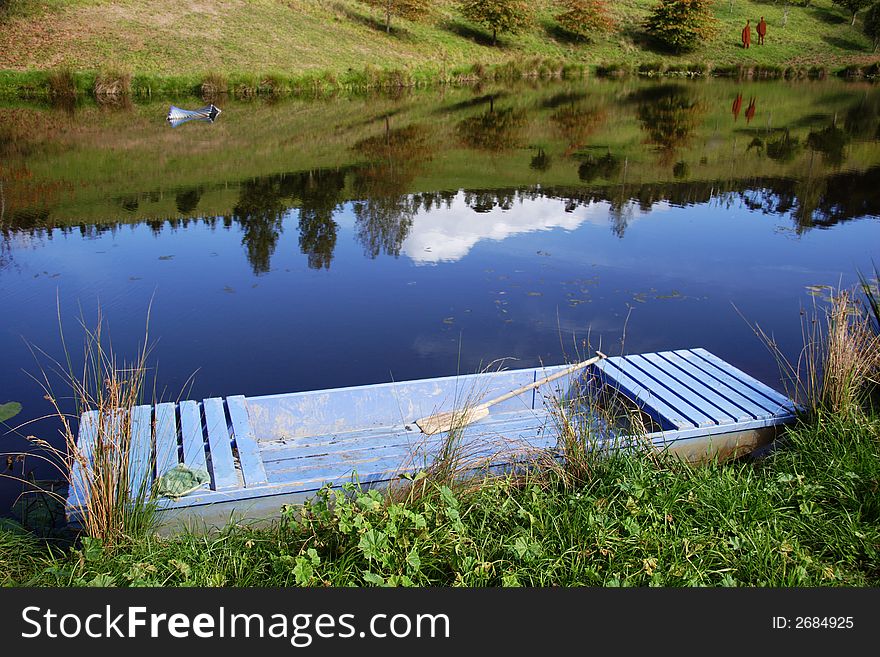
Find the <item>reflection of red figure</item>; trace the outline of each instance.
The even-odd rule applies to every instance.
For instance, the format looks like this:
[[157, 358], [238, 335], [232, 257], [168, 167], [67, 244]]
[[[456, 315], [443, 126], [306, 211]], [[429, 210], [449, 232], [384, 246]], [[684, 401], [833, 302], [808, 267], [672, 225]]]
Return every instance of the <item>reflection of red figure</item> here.
[[756, 102], [754, 97], [750, 99], [750, 102], [746, 110], [745, 115], [748, 123], [754, 118], [756, 110], [755, 106]]
[[747, 19], [747, 23], [742, 32], [742, 42], [744, 48], [749, 48], [751, 41], [751, 30], [750, 21]]
[[732, 110], [734, 116], [734, 120], [737, 120], [741, 109], [742, 101], [742, 95], [740, 92], [737, 96], [733, 103]]
[[763, 15], [756, 27], [756, 31], [758, 36], [758, 41], [759, 45], [764, 45], [764, 38], [766, 34], [767, 29], [767, 25], [765, 21]]

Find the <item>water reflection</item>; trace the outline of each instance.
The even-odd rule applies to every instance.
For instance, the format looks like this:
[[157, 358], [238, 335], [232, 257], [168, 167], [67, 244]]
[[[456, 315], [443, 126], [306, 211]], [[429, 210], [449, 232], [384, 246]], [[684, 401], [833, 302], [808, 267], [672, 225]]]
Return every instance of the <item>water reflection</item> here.
[[495, 98], [490, 96], [489, 101], [489, 109], [481, 114], [464, 119], [457, 124], [456, 131], [461, 144], [470, 149], [483, 150], [491, 152], [499, 152], [514, 148], [521, 144], [522, 134], [527, 118], [526, 112], [522, 109], [510, 107], [495, 109]]
[[678, 152], [688, 147], [705, 110], [704, 106], [693, 97], [690, 89], [683, 86], [666, 84], [641, 90], [631, 95], [631, 100], [637, 104], [637, 115], [643, 131], [647, 134], [646, 141], [655, 147], [660, 162], [667, 165], [672, 162]]
[[239, 199], [233, 210], [232, 218], [224, 217], [225, 222], [228, 226], [232, 219], [242, 227], [242, 243], [247, 247], [247, 256], [255, 274], [267, 273], [270, 269], [270, 260], [282, 231], [282, 220], [288, 208], [284, 201], [281, 183], [282, 179], [268, 177], [246, 181], [241, 185]]
[[338, 224], [332, 217], [342, 203], [346, 177], [346, 172], [342, 169], [309, 171], [285, 177], [285, 188], [293, 199], [299, 199], [299, 245], [302, 253], [307, 255], [308, 266], [312, 269], [329, 269], [337, 239]]

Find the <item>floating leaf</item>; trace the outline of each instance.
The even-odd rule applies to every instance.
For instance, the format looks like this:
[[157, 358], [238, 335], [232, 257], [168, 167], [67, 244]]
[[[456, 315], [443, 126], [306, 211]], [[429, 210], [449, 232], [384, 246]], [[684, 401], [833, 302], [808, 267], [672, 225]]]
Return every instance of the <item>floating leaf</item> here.
[[7, 421], [21, 412], [22, 408], [21, 404], [17, 402], [9, 402], [4, 404], [0, 405], [0, 422], [5, 422]]

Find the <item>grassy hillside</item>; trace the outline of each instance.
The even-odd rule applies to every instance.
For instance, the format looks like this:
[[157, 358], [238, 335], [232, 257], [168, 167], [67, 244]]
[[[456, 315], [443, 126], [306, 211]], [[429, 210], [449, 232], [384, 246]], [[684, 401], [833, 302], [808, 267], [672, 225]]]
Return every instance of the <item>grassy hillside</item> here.
[[[587, 65], [700, 64], [712, 66], [821, 66], [834, 70], [852, 64], [864, 64], [877, 60], [861, 30], [861, 17], [852, 27], [846, 14], [827, 0], [816, 0], [807, 7], [741, 0], [716, 2], [715, 13], [720, 22], [719, 36], [695, 52], [678, 57], [653, 50], [640, 26], [654, 0], [626, 0], [608, 3], [617, 22], [616, 29], [592, 43], [576, 41], [559, 28], [553, 17], [557, 12], [552, 0], [534, 0], [535, 22], [526, 32], [503, 36], [495, 47], [487, 33], [462, 18], [453, 0], [435, 0], [432, 13], [418, 22], [395, 20], [391, 34], [385, 33], [381, 14], [356, 0], [199, 0], [182, 5], [170, 0], [9, 0], [8, 16], [0, 20], [0, 69], [17, 72], [66, 68], [77, 70], [121, 70], [137, 75], [202, 76], [210, 72], [292, 76], [321, 72], [341, 81], [367, 67], [423, 73], [434, 78], [454, 75], [475, 65], [539, 57]], [[769, 24], [766, 46], [742, 50], [738, 37], [747, 17], [754, 23], [763, 15]]]

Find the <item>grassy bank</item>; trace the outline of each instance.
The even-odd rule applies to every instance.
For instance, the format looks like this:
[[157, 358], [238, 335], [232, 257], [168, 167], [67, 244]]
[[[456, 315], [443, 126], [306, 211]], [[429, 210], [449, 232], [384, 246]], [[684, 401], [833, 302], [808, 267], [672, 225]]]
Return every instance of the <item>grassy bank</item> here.
[[[505, 34], [494, 47], [488, 32], [464, 19], [453, 0], [436, 0], [430, 13], [418, 21], [396, 20], [387, 34], [380, 13], [356, 0], [340, 0], [330, 3], [307, 0], [232, 2], [205, 0], [182, 16], [170, 0], [11, 0], [7, 15], [0, 24], [0, 94], [41, 96], [64, 92], [95, 93], [99, 76], [123, 82], [116, 87], [140, 98], [196, 92], [227, 92], [237, 96], [298, 94], [329, 90], [423, 85], [502, 77], [638, 73], [683, 73], [796, 77], [848, 70], [852, 75], [877, 74], [876, 60], [859, 18], [852, 27], [846, 14], [828, 0], [818, 0], [807, 7], [749, 2], [715, 3], [719, 35], [692, 53], [677, 55], [658, 50], [640, 26], [650, 9], [653, 0], [628, 0], [610, 5], [616, 27], [586, 43], [561, 30], [555, 19], [558, 9], [552, 0], [537, 0], [531, 26], [517, 34]], [[754, 23], [763, 15], [769, 26], [766, 45], [743, 49], [739, 42], [740, 29], [748, 18]], [[71, 72], [59, 81], [58, 72]]]
[[50, 547], [24, 535], [0, 531], [0, 559], [5, 585], [197, 585], [256, 586], [401, 584], [487, 586], [515, 585], [684, 586], [877, 586], [880, 582], [880, 421], [877, 415], [856, 421], [821, 415], [788, 431], [784, 447], [763, 461], [697, 468], [640, 455], [608, 459], [597, 464], [589, 482], [573, 488], [550, 476], [521, 485], [504, 479], [474, 492], [456, 494], [442, 487], [412, 503], [388, 505], [376, 492], [329, 508], [323, 498], [314, 501], [306, 518], [261, 530], [233, 528], [212, 537], [143, 538], [108, 554], [89, 540], [76, 548]]

